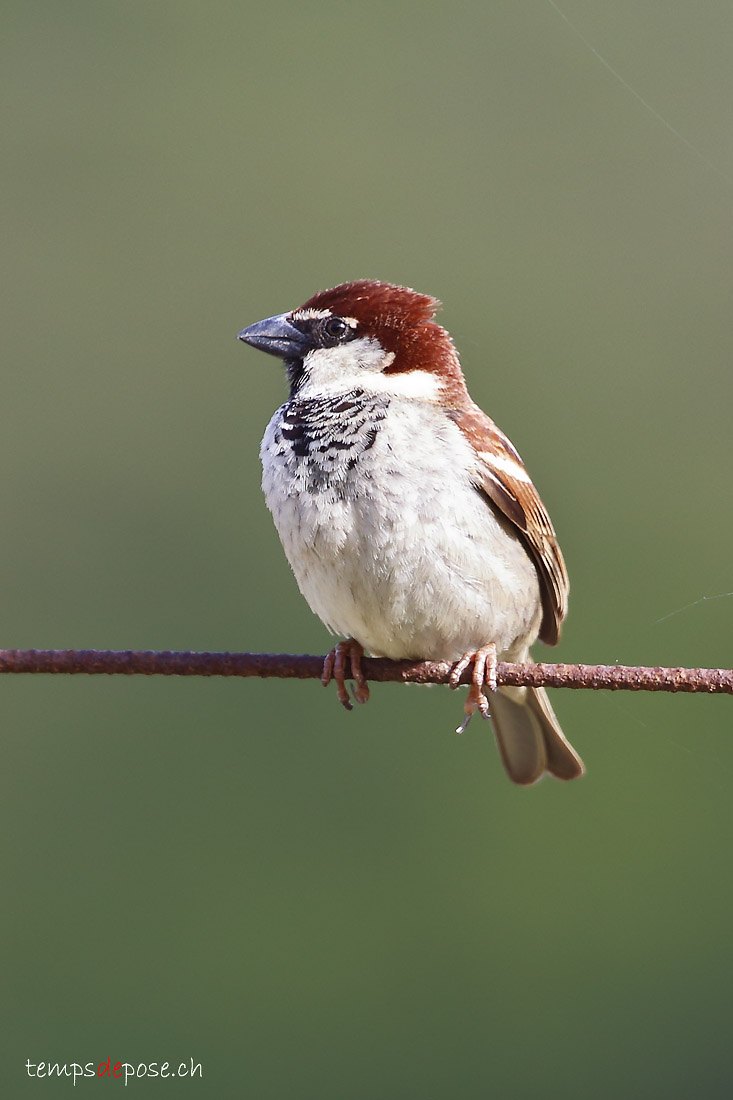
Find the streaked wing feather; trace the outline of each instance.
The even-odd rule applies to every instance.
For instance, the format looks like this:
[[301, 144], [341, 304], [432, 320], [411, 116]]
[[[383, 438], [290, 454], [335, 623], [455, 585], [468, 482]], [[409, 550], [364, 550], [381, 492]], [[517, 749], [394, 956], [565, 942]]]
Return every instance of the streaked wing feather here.
[[509, 440], [486, 414], [475, 405], [452, 410], [450, 415], [478, 453], [477, 485], [516, 527], [534, 559], [539, 575], [543, 607], [543, 617], [539, 637], [548, 644], [555, 644], [559, 639], [560, 625], [567, 612], [569, 582], [565, 565], [550, 518], [522, 463], [520, 456]]

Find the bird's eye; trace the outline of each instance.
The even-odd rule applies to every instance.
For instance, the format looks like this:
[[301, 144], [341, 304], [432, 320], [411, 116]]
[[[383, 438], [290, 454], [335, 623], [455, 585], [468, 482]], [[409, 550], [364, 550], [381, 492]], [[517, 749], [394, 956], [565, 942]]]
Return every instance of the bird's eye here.
[[324, 324], [323, 329], [326, 336], [332, 340], [340, 340], [346, 333], [350, 331], [350, 326], [342, 318], [333, 316], [327, 319]]

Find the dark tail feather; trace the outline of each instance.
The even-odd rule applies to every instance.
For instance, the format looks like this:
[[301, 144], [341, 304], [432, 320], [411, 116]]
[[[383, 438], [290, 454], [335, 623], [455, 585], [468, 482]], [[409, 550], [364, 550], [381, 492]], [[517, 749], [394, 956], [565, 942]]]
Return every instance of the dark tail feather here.
[[544, 688], [522, 689], [521, 701], [511, 698], [502, 690], [489, 696], [492, 722], [503, 763], [510, 778], [519, 785], [534, 784], [546, 771], [563, 781], [577, 778], [584, 773], [583, 763], [563, 734]]

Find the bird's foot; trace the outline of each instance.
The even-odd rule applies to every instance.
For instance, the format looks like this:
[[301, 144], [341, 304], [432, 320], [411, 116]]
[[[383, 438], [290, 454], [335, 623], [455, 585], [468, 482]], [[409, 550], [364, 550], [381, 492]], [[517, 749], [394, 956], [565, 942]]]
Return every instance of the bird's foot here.
[[325, 688], [333, 678], [336, 682], [338, 699], [347, 710], [353, 709], [345, 681], [346, 658], [348, 658], [351, 666], [351, 674], [355, 682], [353, 693], [355, 700], [362, 704], [369, 700], [370, 693], [367, 681], [362, 669], [361, 660], [364, 654], [363, 646], [354, 639], [350, 638], [337, 644], [327, 655], [324, 661], [321, 682]]
[[485, 684], [494, 693], [497, 689], [497, 655], [495, 643], [490, 643], [474, 652], [468, 652], [456, 663], [450, 675], [449, 682], [452, 689], [458, 688], [462, 672], [473, 662], [471, 684], [464, 707], [465, 717], [461, 725], [455, 731], [460, 734], [464, 732], [477, 709], [485, 720], [490, 717], [489, 703], [483, 689]]

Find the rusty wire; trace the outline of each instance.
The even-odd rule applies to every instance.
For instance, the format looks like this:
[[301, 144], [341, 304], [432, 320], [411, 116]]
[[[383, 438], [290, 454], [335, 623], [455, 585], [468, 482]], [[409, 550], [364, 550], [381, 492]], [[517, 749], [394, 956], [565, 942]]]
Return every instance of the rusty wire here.
[[[0, 650], [0, 673], [101, 674], [207, 676], [316, 679], [321, 677], [324, 657], [311, 655], [203, 652], [77, 650]], [[507, 686], [543, 686], [557, 688], [720, 693], [733, 694], [733, 670], [570, 664], [522, 664], [498, 662], [497, 683]], [[369, 681], [447, 684], [452, 666], [449, 662], [401, 661], [365, 658], [362, 665]], [[470, 683], [471, 667], [461, 677], [461, 683]]]

